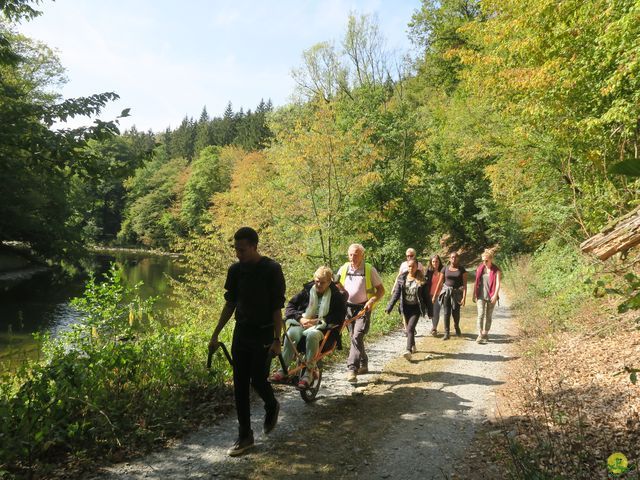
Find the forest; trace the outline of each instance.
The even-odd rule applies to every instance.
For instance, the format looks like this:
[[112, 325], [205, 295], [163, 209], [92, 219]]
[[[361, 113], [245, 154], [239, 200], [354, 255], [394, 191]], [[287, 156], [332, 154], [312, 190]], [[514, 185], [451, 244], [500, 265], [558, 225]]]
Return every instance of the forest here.
[[[0, 417], [14, 420], [1, 422], [0, 438], [24, 438], [0, 451], [0, 470], [8, 475], [43, 468], [58, 454], [96, 449], [117, 450], [128, 442], [145, 442], [180, 431], [192, 420], [179, 413], [215, 395], [228, 377], [228, 371], [212, 382], [201, 361], [201, 351], [220, 308], [223, 277], [231, 258], [230, 239], [239, 225], [252, 225], [260, 234], [262, 251], [281, 262], [289, 285], [299, 285], [320, 264], [338, 268], [350, 243], [364, 243], [368, 259], [384, 273], [393, 272], [404, 249], [412, 245], [422, 256], [459, 249], [472, 255], [491, 245], [499, 249], [498, 261], [515, 270], [521, 258], [529, 258], [527, 301], [540, 301], [538, 313], [547, 316], [550, 336], [565, 329], [582, 304], [608, 295], [620, 315], [640, 308], [637, 260], [631, 252], [605, 265], [580, 254], [579, 244], [640, 205], [640, 3], [636, 0], [423, 0], [407, 25], [417, 56], [400, 60], [390, 54], [374, 17], [354, 13], [347, 19], [343, 38], [300, 48], [304, 64], [294, 72], [296, 101], [278, 107], [264, 100], [252, 110], [233, 111], [232, 98], [222, 115], [211, 117], [204, 107], [198, 118], [185, 117], [177, 128], [159, 132], [119, 131], [118, 118], [72, 129], [55, 126], [69, 117], [98, 114], [118, 93], [106, 92], [83, 98], [63, 99], [55, 92], [65, 70], [49, 47], [18, 34], [20, 24], [39, 14], [36, 1], [8, 0], [0, 4], [0, 243], [26, 243], [36, 257], [53, 264], [90, 245], [130, 246], [182, 253], [191, 271], [177, 288], [178, 308], [159, 321], [145, 302], [124, 305], [116, 271], [104, 285], [92, 284], [78, 305], [90, 318], [67, 338], [76, 349], [43, 338], [48, 362], [15, 373], [0, 385]], [[135, 331], [139, 341], [125, 344], [109, 340]], [[57, 402], [56, 398], [89, 398], [93, 401]]]

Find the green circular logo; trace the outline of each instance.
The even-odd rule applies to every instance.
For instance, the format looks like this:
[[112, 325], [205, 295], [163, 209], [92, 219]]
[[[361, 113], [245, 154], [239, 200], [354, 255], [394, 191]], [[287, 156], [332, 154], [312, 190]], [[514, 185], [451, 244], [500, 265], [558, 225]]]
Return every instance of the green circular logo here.
[[628, 470], [628, 461], [625, 455], [619, 452], [615, 452], [608, 457], [607, 462], [607, 466], [610, 473], [617, 475], [624, 473]]

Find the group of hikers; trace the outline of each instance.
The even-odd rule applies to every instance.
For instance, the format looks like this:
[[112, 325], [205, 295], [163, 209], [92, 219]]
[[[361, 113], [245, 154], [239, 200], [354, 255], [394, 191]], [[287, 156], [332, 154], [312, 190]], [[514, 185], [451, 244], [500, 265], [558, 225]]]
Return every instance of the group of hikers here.
[[[239, 425], [238, 439], [228, 451], [229, 456], [240, 455], [255, 445], [250, 418], [250, 385], [265, 402], [264, 433], [269, 434], [277, 424], [280, 406], [275, 397], [271, 383], [280, 383], [287, 378], [286, 368], [280, 369], [269, 377], [271, 359], [281, 355], [282, 368], [293, 362], [297, 345], [304, 344], [306, 366], [297, 383], [299, 389], [309, 388], [317, 371], [315, 360], [326, 331], [348, 322], [350, 346], [347, 362], [347, 381], [357, 383], [358, 375], [368, 374], [368, 359], [363, 338], [369, 330], [372, 308], [385, 294], [383, 282], [375, 267], [365, 261], [365, 248], [360, 244], [351, 244], [348, 250], [348, 260], [335, 274], [329, 267], [321, 266], [315, 272], [311, 281], [285, 305], [285, 281], [281, 265], [258, 252], [258, 233], [250, 227], [241, 227], [234, 235], [234, 247], [238, 261], [229, 267], [224, 287], [225, 303], [209, 343], [210, 352], [219, 347], [219, 334], [235, 312], [235, 325], [232, 342], [234, 395]], [[455, 334], [461, 337], [460, 310], [465, 304], [467, 292], [467, 272], [459, 263], [459, 252], [451, 252], [449, 265], [444, 266], [438, 255], [432, 256], [427, 269], [416, 259], [416, 251], [411, 248], [406, 251], [406, 260], [401, 264], [386, 311], [390, 315], [396, 303], [403, 318], [407, 340], [404, 356], [409, 361], [415, 351], [416, 326], [420, 317], [428, 317], [431, 321], [431, 335], [438, 336], [438, 326], [441, 309], [444, 317], [444, 340], [450, 339], [450, 320], [453, 316]], [[501, 271], [493, 262], [494, 251], [486, 249], [476, 272], [473, 299], [478, 304], [477, 343], [486, 343], [491, 325], [492, 313], [499, 296]], [[281, 345], [283, 327], [287, 333]], [[285, 320], [281, 315], [285, 307]], [[339, 334], [334, 340], [340, 342]]]
[[[430, 335], [437, 337], [441, 309], [444, 317], [444, 333], [442, 340], [450, 340], [450, 321], [453, 316], [455, 336], [461, 336], [460, 321], [460, 310], [466, 304], [467, 286], [467, 270], [459, 264], [459, 252], [452, 252], [449, 257], [449, 265], [444, 266], [439, 255], [433, 255], [427, 268], [417, 261], [415, 249], [409, 248], [406, 252], [406, 260], [401, 264], [391, 297], [386, 309], [388, 315], [399, 301], [399, 310], [403, 318], [404, 329], [407, 337], [407, 347], [404, 356], [408, 361], [416, 350], [415, 343], [416, 327], [420, 317], [429, 317], [431, 324]], [[488, 342], [494, 307], [498, 301], [502, 274], [500, 269], [494, 262], [494, 249], [486, 249], [482, 254], [482, 263], [477, 267], [472, 300], [477, 303], [477, 343], [484, 344]]]

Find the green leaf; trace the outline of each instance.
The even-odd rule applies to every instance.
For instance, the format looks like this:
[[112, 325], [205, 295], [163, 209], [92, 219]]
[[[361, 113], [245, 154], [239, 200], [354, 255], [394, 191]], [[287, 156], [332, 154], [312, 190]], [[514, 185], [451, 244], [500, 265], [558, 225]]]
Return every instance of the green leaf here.
[[633, 159], [629, 159], [612, 165], [608, 169], [609, 173], [615, 174], [619, 174], [634, 177], [640, 177], [640, 160]]
[[632, 372], [630, 375], [630, 379], [633, 384], [635, 385], [637, 381], [637, 372]]

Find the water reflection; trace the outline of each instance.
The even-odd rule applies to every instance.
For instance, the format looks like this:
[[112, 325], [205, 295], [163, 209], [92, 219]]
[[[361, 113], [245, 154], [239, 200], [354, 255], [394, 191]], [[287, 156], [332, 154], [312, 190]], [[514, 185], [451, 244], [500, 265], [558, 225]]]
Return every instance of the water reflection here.
[[[37, 355], [37, 346], [32, 337], [33, 332], [47, 331], [54, 335], [68, 328], [73, 323], [81, 320], [80, 313], [70, 306], [69, 302], [72, 298], [82, 295], [87, 276], [71, 280], [67, 277], [50, 271], [44, 271], [33, 275], [30, 279], [16, 282], [4, 278], [0, 285], [0, 362], [9, 357]], [[155, 295], [158, 299], [155, 305], [156, 311], [170, 307], [172, 303], [170, 278], [178, 278], [186, 271], [177, 259], [171, 257], [122, 252], [111, 254], [91, 255], [81, 261], [86, 271], [91, 272], [99, 279], [108, 271], [110, 263], [114, 262], [121, 270], [123, 279], [127, 285], [132, 286], [142, 282], [139, 292], [144, 299]]]

